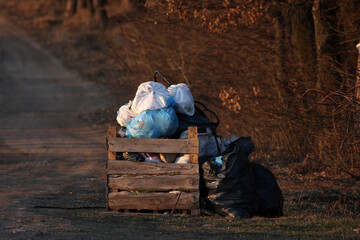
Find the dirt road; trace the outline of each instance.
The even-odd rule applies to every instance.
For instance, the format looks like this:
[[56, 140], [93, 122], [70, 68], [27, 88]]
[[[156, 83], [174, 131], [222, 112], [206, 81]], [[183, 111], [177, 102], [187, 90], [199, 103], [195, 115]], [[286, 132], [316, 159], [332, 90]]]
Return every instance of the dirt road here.
[[[72, 186], [78, 189], [83, 185], [90, 186], [100, 185], [106, 157], [104, 144], [105, 128], [93, 126], [88, 122], [83, 121], [84, 116], [106, 106], [111, 100], [106, 88], [88, 82], [63, 68], [60, 63], [33, 41], [22, 31], [4, 19], [0, 17], [0, 165], [0, 187], [1, 197], [0, 201], [1, 217], [0, 238], [10, 234], [27, 231], [26, 227], [32, 225], [29, 219], [28, 208], [40, 207], [89, 207], [89, 202], [74, 202], [74, 198], [69, 197], [68, 201], [62, 200], [67, 195], [71, 196], [77, 193], [69, 191], [63, 192], [64, 188]], [[37, 196], [52, 193], [53, 202]], [[104, 207], [103, 203], [95, 202], [99, 206]]]

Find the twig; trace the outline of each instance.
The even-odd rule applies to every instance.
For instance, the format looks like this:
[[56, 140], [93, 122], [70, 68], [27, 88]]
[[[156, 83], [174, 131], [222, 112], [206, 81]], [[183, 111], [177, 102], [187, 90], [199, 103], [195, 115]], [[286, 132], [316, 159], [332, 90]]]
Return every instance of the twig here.
[[177, 205], [183, 190], [184, 189], [180, 188], [180, 192], [179, 193], [175, 204], [170, 214], [172, 215], [175, 210], [176, 206]]
[[95, 207], [90, 206], [74, 207], [67, 207], [51, 206], [46, 206], [38, 205], [34, 205], [33, 208], [38, 208], [55, 209], [71, 210], [88, 209], [104, 209], [107, 207], [101, 206], [102, 207], [98, 206], [93, 206]]
[[[298, 201], [300, 201], [300, 199], [302, 196], [304, 191], [307, 186], [308, 183], [310, 179], [310, 175], [307, 179], [307, 180], [298, 198]], [[301, 202], [300, 207], [302, 204]]]

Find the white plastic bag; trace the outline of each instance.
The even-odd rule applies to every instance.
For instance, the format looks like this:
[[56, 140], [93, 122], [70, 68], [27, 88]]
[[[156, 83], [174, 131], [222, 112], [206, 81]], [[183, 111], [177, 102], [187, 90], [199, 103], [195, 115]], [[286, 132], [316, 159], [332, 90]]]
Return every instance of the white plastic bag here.
[[[173, 99], [167, 89], [163, 84], [156, 82], [150, 81], [140, 84], [137, 90], [136, 95], [134, 99], [131, 107], [133, 111], [137, 114], [139, 114], [144, 111], [149, 110], [157, 110], [166, 107], [173, 106]], [[172, 98], [172, 103], [170, 102]]]
[[174, 163], [179, 164], [188, 164], [190, 163], [190, 159], [189, 154], [182, 154], [180, 155], [176, 158], [176, 159]]
[[182, 83], [175, 85], [171, 85], [168, 89], [169, 93], [173, 96], [174, 96], [175, 103], [175, 107], [176, 112], [182, 113], [191, 116], [193, 116], [195, 111], [194, 101], [193, 97], [189, 88], [186, 84]]
[[117, 110], [117, 115], [116, 119], [119, 124], [124, 127], [126, 127], [129, 122], [138, 115], [130, 109], [131, 105], [131, 100], [130, 102], [120, 107], [118, 111]]

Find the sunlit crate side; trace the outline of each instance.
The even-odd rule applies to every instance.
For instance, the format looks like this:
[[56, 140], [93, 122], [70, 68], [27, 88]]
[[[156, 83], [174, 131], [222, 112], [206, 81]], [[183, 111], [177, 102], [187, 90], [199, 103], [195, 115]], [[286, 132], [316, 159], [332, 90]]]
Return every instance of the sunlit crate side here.
[[[157, 164], [151, 163], [141, 163], [125, 161], [109, 161], [108, 176], [108, 184], [110, 188], [123, 190], [152, 191], [170, 191], [175, 190], [190, 191], [198, 191], [199, 187], [198, 165], [194, 164], [185, 164], [161, 163]], [[116, 170], [120, 168], [122, 170]]]
[[199, 209], [199, 192], [182, 192], [178, 191], [172, 192], [160, 192], [138, 193], [127, 191], [121, 191], [119, 192], [113, 192], [109, 193], [109, 208], [113, 210], [165, 210], [172, 211], [172, 209], [181, 210], [189, 210], [194, 212]]
[[[116, 138], [116, 130], [111, 133], [109, 132], [107, 142], [108, 143], [109, 159], [107, 165], [107, 189], [108, 209], [118, 211], [128, 211], [133, 209], [142, 210], [151, 210], [155, 212], [159, 210], [172, 210], [176, 209], [190, 212], [193, 214], [199, 214], [199, 168], [197, 163], [198, 151], [198, 144], [196, 128], [190, 129], [189, 139], [130, 139], [122, 139]], [[115, 160], [116, 152], [120, 151], [150, 152], [161, 153], [187, 153], [191, 154], [191, 159], [195, 164], [152, 163], [123, 161]]]

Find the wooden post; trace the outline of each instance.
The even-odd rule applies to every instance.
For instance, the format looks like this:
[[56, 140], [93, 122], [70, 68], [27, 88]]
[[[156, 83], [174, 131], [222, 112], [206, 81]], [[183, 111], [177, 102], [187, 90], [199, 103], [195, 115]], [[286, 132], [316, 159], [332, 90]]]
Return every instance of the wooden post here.
[[198, 157], [199, 145], [197, 135], [197, 127], [189, 127], [188, 136], [188, 140], [189, 144], [196, 144], [197, 146], [197, 153], [191, 153], [189, 154], [190, 162], [191, 163], [195, 164], [198, 163]]
[[[108, 138], [116, 138], [116, 127], [114, 126], [110, 126], [109, 128], [108, 126], [108, 131], [106, 145], [108, 152], [108, 160], [116, 160], [116, 152], [110, 152], [109, 149], [109, 143]], [[109, 210], [109, 199], [108, 197], [109, 193], [108, 180], [109, 176], [107, 172], [106, 175], [106, 190], [107, 206], [107, 210]], [[108, 169], [108, 161], [106, 161], [106, 169]]]
[[[116, 127], [114, 126], [110, 126], [108, 129], [108, 136], [106, 137], [111, 138], [116, 138]], [[111, 152], [109, 151], [108, 140], [107, 142], [108, 156], [108, 160], [116, 160], [116, 152]]]

